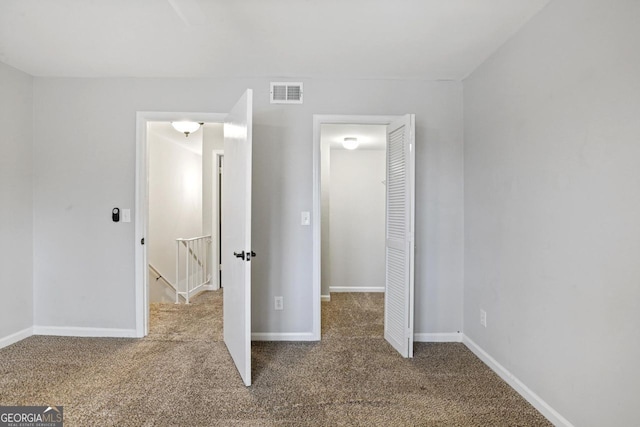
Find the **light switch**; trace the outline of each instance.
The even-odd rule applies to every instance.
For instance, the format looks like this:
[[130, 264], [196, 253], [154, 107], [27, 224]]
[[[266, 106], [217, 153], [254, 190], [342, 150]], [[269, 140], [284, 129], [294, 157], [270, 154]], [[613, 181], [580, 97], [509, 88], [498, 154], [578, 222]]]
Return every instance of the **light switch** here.
[[131, 222], [131, 214], [130, 209], [122, 209], [122, 222], [128, 223]]
[[301, 214], [301, 225], [306, 225], [306, 226], [310, 225], [310, 212], [306, 211], [303, 211]]

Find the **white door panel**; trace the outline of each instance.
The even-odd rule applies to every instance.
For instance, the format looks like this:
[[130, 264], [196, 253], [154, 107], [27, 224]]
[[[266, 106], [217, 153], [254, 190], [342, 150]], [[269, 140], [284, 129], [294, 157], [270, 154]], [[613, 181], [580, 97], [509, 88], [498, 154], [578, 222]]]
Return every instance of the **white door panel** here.
[[245, 385], [251, 385], [251, 222], [252, 146], [252, 90], [248, 89], [233, 108], [225, 120], [224, 127], [224, 174], [222, 196], [222, 268], [224, 333], [224, 341]]

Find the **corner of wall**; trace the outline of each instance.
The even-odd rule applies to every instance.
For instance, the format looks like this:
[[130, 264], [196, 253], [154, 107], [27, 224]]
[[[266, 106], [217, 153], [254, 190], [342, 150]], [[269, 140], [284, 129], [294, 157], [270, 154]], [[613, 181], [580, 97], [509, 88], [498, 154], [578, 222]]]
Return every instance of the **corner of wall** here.
[[0, 62], [0, 91], [3, 95], [0, 99], [0, 127], [3, 131], [2, 145], [0, 145], [0, 159], [3, 159], [0, 166], [0, 191], [3, 195], [2, 204], [12, 208], [0, 210], [0, 221], [4, 225], [0, 230], [0, 241], [11, 243], [0, 246], [0, 269], [2, 276], [0, 283], [0, 291], [10, 302], [0, 314], [0, 347], [12, 344], [30, 335], [33, 322], [34, 267], [33, 263], [33, 146], [34, 104], [33, 100], [34, 82], [33, 76]]
[[551, 422], [556, 426], [574, 427], [571, 423], [539, 396], [528, 387], [513, 374], [497, 361], [483, 349], [467, 336], [463, 334], [462, 341], [466, 347], [471, 351], [519, 394], [533, 406]]

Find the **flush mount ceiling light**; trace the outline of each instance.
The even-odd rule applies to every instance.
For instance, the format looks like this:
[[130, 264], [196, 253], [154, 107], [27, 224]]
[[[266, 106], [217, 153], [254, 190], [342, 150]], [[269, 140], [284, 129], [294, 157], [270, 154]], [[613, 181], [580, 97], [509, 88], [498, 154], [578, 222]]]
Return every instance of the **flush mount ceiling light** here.
[[358, 139], [355, 137], [346, 137], [343, 142], [343, 146], [344, 148], [349, 150], [353, 150], [357, 148], [359, 144]]
[[197, 131], [200, 127], [202, 123], [187, 121], [181, 121], [177, 122], [171, 122], [171, 124], [175, 130], [184, 133], [187, 138], [190, 133]]

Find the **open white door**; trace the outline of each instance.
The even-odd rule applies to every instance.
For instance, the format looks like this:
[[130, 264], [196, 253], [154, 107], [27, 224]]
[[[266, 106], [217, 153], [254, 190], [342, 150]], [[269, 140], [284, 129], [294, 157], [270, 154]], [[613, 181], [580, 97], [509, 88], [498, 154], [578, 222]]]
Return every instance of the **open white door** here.
[[384, 328], [385, 339], [404, 357], [413, 357], [414, 277], [414, 239], [415, 173], [415, 115], [407, 115], [387, 126], [386, 192], [386, 268]]
[[222, 197], [222, 283], [224, 287], [223, 296], [224, 341], [245, 385], [251, 385], [251, 225], [252, 171], [252, 90], [248, 89], [229, 113], [224, 123], [224, 173]]

